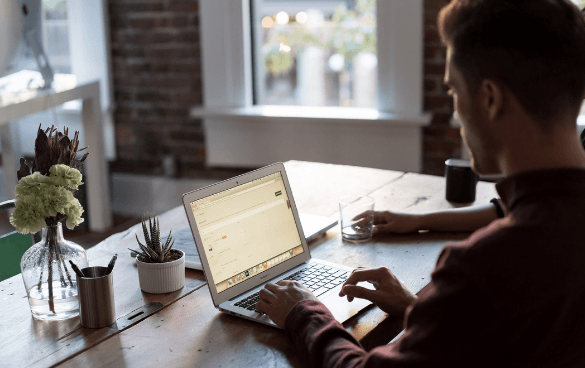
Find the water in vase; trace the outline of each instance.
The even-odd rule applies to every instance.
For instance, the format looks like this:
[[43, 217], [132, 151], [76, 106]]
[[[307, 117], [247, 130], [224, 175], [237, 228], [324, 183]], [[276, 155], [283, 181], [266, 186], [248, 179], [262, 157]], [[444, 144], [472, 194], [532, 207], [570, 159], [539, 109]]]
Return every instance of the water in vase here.
[[36, 285], [28, 291], [28, 296], [32, 314], [36, 318], [42, 320], [61, 320], [76, 317], [79, 313], [79, 309], [77, 287], [75, 283], [72, 285], [62, 286], [60, 282], [53, 282], [53, 289], [54, 311], [50, 310], [48, 283], [43, 283], [40, 289]]

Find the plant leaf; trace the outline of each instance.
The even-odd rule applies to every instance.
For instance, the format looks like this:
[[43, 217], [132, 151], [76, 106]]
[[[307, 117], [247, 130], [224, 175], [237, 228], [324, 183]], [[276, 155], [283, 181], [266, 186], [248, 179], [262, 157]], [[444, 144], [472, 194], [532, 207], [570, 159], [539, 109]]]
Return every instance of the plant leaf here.
[[165, 253], [163, 251], [162, 243], [161, 245], [160, 226], [160, 221], [157, 219], [155, 219], [156, 237], [156, 243], [158, 250], [159, 253], [161, 254]]
[[146, 246], [141, 243], [138, 239], [136, 234], [135, 233], [136, 239], [142, 251], [144, 252], [145, 258], [155, 259], [157, 258], [155, 254], [153, 258], [153, 252]]
[[70, 141], [69, 137], [65, 135], [59, 141], [60, 152], [58, 160], [59, 165], [60, 164], [64, 164], [68, 166], [70, 166], [71, 162]]
[[149, 248], [152, 248], [152, 243], [145, 223], [145, 219], [143, 217], [142, 221], [143, 233], [144, 233], [145, 241], [146, 243]]
[[46, 132], [42, 130], [39, 125], [37, 137], [35, 141], [35, 164], [34, 164], [36, 171], [38, 171], [43, 175], [47, 175], [51, 166], [50, 153], [50, 141], [48, 136], [47, 138]]
[[89, 155], [89, 152], [87, 152], [80, 158], [82, 159], [76, 160], [80, 163], [86, 160]]
[[165, 255], [168, 252], [169, 248], [168, 248], [170, 243], [171, 243], [172, 238], [171, 233], [172, 235], [172, 229], [171, 229], [168, 236], [163, 248]]
[[17, 176], [18, 180], [31, 174], [31, 171], [29, 166], [25, 159], [21, 157], [20, 160], [20, 168], [17, 172]]
[[140, 249], [144, 249], [144, 252], [148, 255], [148, 259], [149, 258], [155, 262], [158, 262], [158, 256], [152, 249], [142, 245], [142, 248]]
[[128, 248], [130, 250], [138, 255], [142, 256], [143, 257], [147, 258], [149, 257], [142, 252]]
[[175, 241], [174, 238], [172, 242], [165, 253], [165, 257], [169, 256], [170, 252], [170, 251], [172, 248], [174, 244]]

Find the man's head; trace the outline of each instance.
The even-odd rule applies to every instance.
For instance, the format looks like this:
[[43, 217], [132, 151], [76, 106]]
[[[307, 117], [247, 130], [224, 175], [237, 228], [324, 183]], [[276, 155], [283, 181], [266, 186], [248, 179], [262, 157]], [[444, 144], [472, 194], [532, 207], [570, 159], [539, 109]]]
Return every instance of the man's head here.
[[496, 125], [495, 120], [503, 119], [508, 125], [521, 115], [535, 124], [545, 133], [560, 124], [574, 124], [585, 93], [585, 19], [579, 10], [568, 0], [453, 0], [439, 13], [438, 24], [441, 37], [448, 48], [447, 70], [445, 80], [453, 92], [456, 111], [463, 125], [463, 135], [471, 152], [476, 171], [486, 174], [498, 171], [491, 155], [497, 150], [505, 130], [513, 126], [502, 127], [501, 120]]

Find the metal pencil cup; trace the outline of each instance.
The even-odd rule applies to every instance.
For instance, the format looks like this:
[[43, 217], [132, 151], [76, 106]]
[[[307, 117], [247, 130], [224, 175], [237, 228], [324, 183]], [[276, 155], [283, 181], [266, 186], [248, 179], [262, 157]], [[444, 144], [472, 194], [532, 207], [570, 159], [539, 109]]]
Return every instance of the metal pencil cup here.
[[81, 277], [77, 276], [77, 283], [79, 303], [81, 326], [88, 328], [99, 328], [111, 325], [115, 322], [115, 310], [113, 280], [113, 272], [106, 274], [107, 267], [89, 267], [81, 270], [86, 277]]

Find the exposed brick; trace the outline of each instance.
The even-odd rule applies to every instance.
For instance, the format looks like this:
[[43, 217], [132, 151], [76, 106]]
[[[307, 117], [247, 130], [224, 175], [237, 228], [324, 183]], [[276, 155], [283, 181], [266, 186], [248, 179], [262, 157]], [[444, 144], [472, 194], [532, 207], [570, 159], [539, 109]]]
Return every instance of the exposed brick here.
[[424, 36], [426, 40], [433, 41], [440, 41], [440, 38], [438, 32], [435, 30], [426, 29], [424, 33]]
[[449, 126], [452, 117], [452, 113], [435, 113], [431, 122], [432, 127], [433, 126]]
[[446, 131], [446, 138], [454, 142], [458, 142], [460, 145], [461, 136], [460, 132], [460, 128], [449, 127]]
[[[248, 169], [219, 169], [207, 168], [205, 164], [205, 140], [201, 121], [190, 118], [188, 112], [191, 107], [202, 103], [198, 0], [109, 0], [110, 28], [114, 81], [114, 94], [117, 106], [114, 116], [116, 127], [118, 158], [111, 166], [114, 171], [142, 173], [155, 175], [162, 174], [162, 154], [176, 155], [180, 177], [226, 178], [243, 173]], [[437, 31], [437, 14], [449, 0], [424, 0], [424, 55], [425, 59], [424, 78], [424, 110], [433, 113], [432, 125], [424, 129], [424, 173], [443, 175], [445, 159], [458, 155], [461, 149], [458, 129], [450, 127], [449, 123], [453, 110], [452, 100], [446, 93], [446, 88], [442, 83], [445, 64], [445, 48], [442, 44]]]
[[166, 5], [167, 10], [173, 11], [190, 12], [198, 12], [198, 2], [195, 0], [172, 0], [168, 2], [167, 7]]
[[424, 84], [424, 90], [427, 91], [435, 91], [437, 88], [437, 84], [435, 80], [434, 79], [426, 78], [425, 77]]
[[459, 129], [450, 127], [450, 122], [453, 111], [453, 105], [452, 98], [446, 94], [448, 89], [442, 82], [445, 71], [446, 48], [442, 43], [439, 36], [437, 26], [437, 17], [441, 8], [450, 2], [447, 0], [424, 0], [424, 22], [425, 26], [424, 33], [425, 60], [424, 71], [425, 88], [424, 93], [424, 109], [434, 115], [431, 124], [423, 130], [423, 173], [435, 175], [444, 175], [444, 161], [449, 158], [459, 157], [461, 150], [461, 140], [459, 134]]
[[428, 74], [440, 75], [444, 75], [445, 71], [445, 63], [443, 62], [435, 63], [437, 62], [425, 62], [424, 66], [424, 70], [425, 74], [430, 75]]
[[449, 0], [425, 0], [425, 8], [429, 11], [434, 11], [438, 12], [439, 10], [450, 2]]
[[146, 102], [150, 101], [154, 102], [155, 101], [167, 101], [167, 102], [171, 100], [169, 95], [164, 93], [149, 92], [145, 92], [143, 93], [139, 93], [136, 95], [136, 99], [142, 101], [146, 101]]
[[425, 97], [424, 102], [424, 106], [425, 110], [438, 111], [442, 112], [447, 111], [452, 108], [453, 102], [451, 97], [447, 96], [446, 97], [440, 96], [431, 96], [429, 97]]
[[161, 21], [156, 19], [151, 19], [145, 18], [147, 19], [132, 19], [128, 20], [128, 22], [129, 26], [135, 29], [150, 29], [154, 27], [159, 26], [161, 25]]
[[191, 22], [189, 17], [185, 15], [180, 15], [178, 16], [174, 16], [168, 19], [167, 20], [165, 24], [170, 27], [175, 27], [177, 28], [184, 27], [188, 26]]

